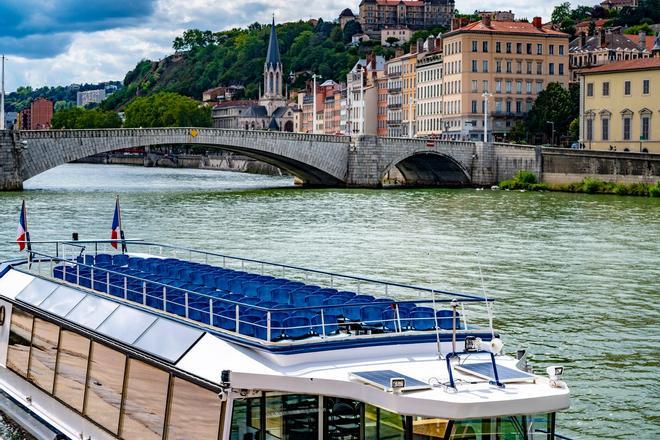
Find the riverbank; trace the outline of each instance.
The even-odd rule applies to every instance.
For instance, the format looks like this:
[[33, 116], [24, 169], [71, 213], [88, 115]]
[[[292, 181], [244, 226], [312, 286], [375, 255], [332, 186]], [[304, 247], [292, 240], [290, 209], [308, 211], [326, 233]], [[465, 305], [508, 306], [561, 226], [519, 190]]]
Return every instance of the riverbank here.
[[499, 187], [506, 190], [549, 191], [573, 193], [625, 195], [648, 197], [660, 197], [660, 180], [654, 184], [642, 182], [629, 184], [607, 182], [591, 177], [586, 177], [580, 181], [563, 184], [552, 184], [539, 182], [537, 177], [534, 173], [527, 171], [519, 171], [514, 178], [500, 182]]

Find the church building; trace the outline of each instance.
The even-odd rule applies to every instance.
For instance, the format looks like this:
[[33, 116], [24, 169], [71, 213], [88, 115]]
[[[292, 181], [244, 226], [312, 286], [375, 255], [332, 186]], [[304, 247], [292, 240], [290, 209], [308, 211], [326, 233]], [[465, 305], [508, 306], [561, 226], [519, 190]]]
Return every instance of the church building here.
[[293, 122], [295, 107], [287, 102], [287, 98], [283, 92], [285, 80], [283, 66], [281, 62], [280, 53], [274, 18], [273, 17], [266, 60], [264, 64], [263, 94], [258, 101], [250, 101], [226, 102], [216, 105], [213, 110], [213, 119], [214, 127], [219, 128], [254, 130], [284, 131], [293, 132], [294, 126]]

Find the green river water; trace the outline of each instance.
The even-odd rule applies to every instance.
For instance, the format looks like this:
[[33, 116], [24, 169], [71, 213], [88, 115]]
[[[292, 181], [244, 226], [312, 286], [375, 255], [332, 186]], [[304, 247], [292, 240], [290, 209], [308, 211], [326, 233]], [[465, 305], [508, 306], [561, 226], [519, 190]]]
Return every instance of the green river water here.
[[482, 264], [486, 289], [497, 300], [495, 325], [505, 341], [505, 351], [514, 355], [517, 348], [526, 348], [531, 354], [530, 362], [537, 372], [554, 363], [566, 366], [565, 378], [572, 390], [572, 408], [558, 416], [559, 432], [577, 439], [658, 439], [660, 432], [660, 199], [552, 193], [430, 189], [383, 190], [301, 189], [292, 186], [292, 179], [200, 170], [174, 170], [92, 165], [67, 165], [49, 171], [27, 182], [23, 193], [0, 193], [0, 260], [16, 256], [15, 233], [21, 198], [27, 199], [32, 239], [68, 238], [74, 230], [84, 239], [109, 237], [115, 192], [121, 195], [126, 237], [178, 244], [242, 256], [454, 290], [481, 292], [477, 253]]

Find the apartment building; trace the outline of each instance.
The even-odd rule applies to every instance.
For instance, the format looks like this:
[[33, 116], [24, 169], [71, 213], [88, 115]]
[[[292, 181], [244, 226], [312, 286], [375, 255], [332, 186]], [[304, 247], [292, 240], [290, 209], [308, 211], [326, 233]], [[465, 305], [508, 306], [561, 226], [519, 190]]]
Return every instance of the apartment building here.
[[483, 139], [485, 103], [488, 97], [488, 124], [489, 140], [504, 140], [511, 127], [531, 110], [534, 100], [551, 82], [558, 82], [567, 88], [570, 77], [568, 52], [569, 34], [543, 28], [540, 17], [535, 17], [532, 23], [509, 21], [493, 21], [486, 15], [481, 21], [472, 23], [443, 35], [443, 116], [443, 133], [452, 139], [471, 140]]
[[365, 33], [378, 33], [386, 27], [405, 27], [413, 29], [431, 28], [441, 26], [449, 27], [455, 9], [453, 0], [361, 0], [359, 7], [359, 14], [358, 19]]
[[378, 96], [377, 105], [378, 109], [377, 120], [377, 135], [383, 137], [388, 136], [387, 120], [388, 114], [388, 79], [385, 75], [381, 75], [376, 81], [378, 92]]
[[403, 133], [402, 128], [402, 106], [403, 102], [402, 85], [402, 74], [403, 62], [400, 57], [388, 61], [386, 65], [387, 81], [387, 88], [388, 92], [387, 101], [387, 136], [392, 137], [401, 137]]
[[618, 62], [579, 71], [580, 81], [580, 140], [587, 149], [613, 151], [627, 151], [645, 153], [660, 153], [660, 111], [657, 104], [660, 100], [660, 43], [654, 58], [644, 58]]
[[416, 136], [421, 137], [437, 136], [442, 132], [443, 128], [442, 124], [443, 82], [443, 65], [442, 46], [437, 48], [432, 47], [418, 59], [416, 71], [417, 84], [416, 107]]
[[416, 95], [416, 69], [417, 59], [422, 47], [418, 47], [418, 52], [406, 54], [401, 57], [402, 61], [402, 73], [401, 77], [402, 91], [402, 122], [401, 129], [403, 137], [414, 137], [416, 129], [415, 97]]
[[347, 130], [350, 135], [359, 135], [363, 134], [374, 135], [378, 134], [378, 80], [384, 77], [385, 59], [381, 56], [375, 56], [371, 55], [366, 59], [360, 59], [353, 68], [347, 75]]

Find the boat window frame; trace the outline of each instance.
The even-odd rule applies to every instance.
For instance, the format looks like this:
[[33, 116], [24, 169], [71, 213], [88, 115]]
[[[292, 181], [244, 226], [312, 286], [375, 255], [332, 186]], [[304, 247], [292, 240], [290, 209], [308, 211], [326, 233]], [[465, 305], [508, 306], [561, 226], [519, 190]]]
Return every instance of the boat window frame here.
[[[28, 353], [28, 364], [25, 377], [7, 365], [7, 369], [18, 376], [79, 416], [110, 435], [117, 436], [117, 435], [84, 413], [87, 406], [87, 386], [90, 376], [90, 361], [94, 342], [123, 355], [127, 364], [130, 359], [139, 361], [163, 371], [169, 374], [166, 407], [162, 440], [167, 439], [167, 425], [171, 408], [172, 385], [175, 378], [182, 380], [217, 394], [222, 393], [222, 387], [180, 370], [155, 356], [139, 352], [127, 344], [113, 340], [55, 315], [49, 313], [29, 304], [6, 298], [5, 300], [12, 305], [11, 319], [16, 310], [31, 317], [32, 322]], [[57, 380], [57, 371], [59, 360], [61, 333], [66, 330], [89, 340], [89, 347], [84, 386], [83, 411], [78, 410], [54, 394]], [[59, 327], [59, 335], [53, 388], [53, 392], [44, 391], [33, 382], [28, 381], [34, 329], [34, 323], [37, 318]], [[221, 440], [226, 424], [226, 416], [228, 412], [228, 401], [222, 400], [220, 406], [218, 440]], [[127, 377], [126, 364], [125, 365], [122, 386], [122, 401], [120, 405], [118, 432], [121, 428], [123, 415], [123, 407]]]

